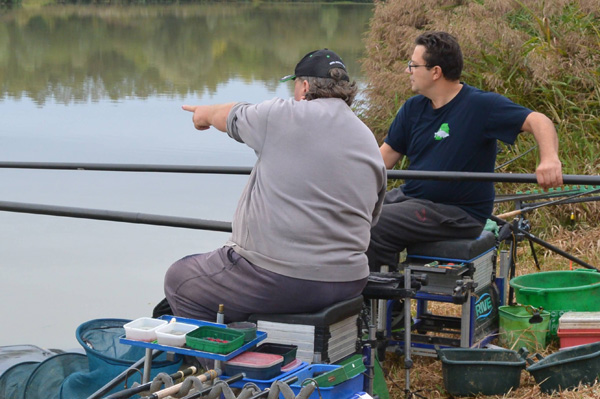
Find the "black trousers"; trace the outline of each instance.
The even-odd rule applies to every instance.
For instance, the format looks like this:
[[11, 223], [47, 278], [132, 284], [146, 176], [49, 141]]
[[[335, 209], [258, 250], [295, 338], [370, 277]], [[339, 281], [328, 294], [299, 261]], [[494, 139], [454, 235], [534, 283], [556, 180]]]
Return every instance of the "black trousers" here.
[[367, 254], [371, 271], [379, 271], [381, 265], [388, 265], [393, 271], [397, 267], [399, 253], [411, 244], [423, 242], [444, 241], [444, 240], [477, 238], [484, 228], [484, 224], [470, 215], [459, 207], [435, 203], [431, 201], [409, 197], [402, 192], [401, 187], [389, 191], [386, 195], [381, 215], [378, 222], [371, 230], [371, 239]]

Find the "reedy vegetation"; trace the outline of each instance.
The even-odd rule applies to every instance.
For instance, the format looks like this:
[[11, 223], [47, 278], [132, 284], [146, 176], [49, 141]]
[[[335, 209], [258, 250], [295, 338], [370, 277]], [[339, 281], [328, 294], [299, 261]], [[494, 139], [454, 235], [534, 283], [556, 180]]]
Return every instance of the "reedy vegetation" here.
[[[473, 86], [500, 93], [529, 108], [546, 114], [555, 122], [559, 136], [561, 160], [564, 174], [599, 175], [600, 165], [600, 0], [389, 0], [385, 2], [376, 0], [370, 29], [365, 39], [366, 55], [362, 64], [367, 78], [366, 99], [368, 106], [362, 108], [362, 117], [381, 142], [398, 109], [412, 93], [404, 70], [414, 47], [414, 40], [422, 31], [445, 30], [458, 37], [466, 63], [461, 80]], [[598, 201], [578, 204], [543, 207], [526, 215], [532, 226], [531, 230], [536, 236], [600, 268], [600, 206]], [[411, 375], [411, 387], [426, 397], [445, 398], [440, 364], [432, 359], [417, 357]], [[525, 152], [536, 144], [531, 134], [522, 134], [513, 146], [500, 145], [497, 165], [502, 164]], [[543, 271], [569, 269], [569, 261], [537, 245], [535, 249]], [[404, 372], [397, 361], [389, 361], [385, 364], [390, 370], [388, 381], [393, 398], [404, 398]], [[538, 158], [536, 150], [501, 168], [500, 172], [534, 173]], [[508, 394], [506, 398], [544, 398], [532, 377], [523, 371], [521, 388]], [[517, 275], [537, 272], [528, 245], [524, 242], [518, 245]], [[597, 383], [593, 388], [584, 388], [574, 392], [561, 392], [561, 398], [596, 398], [599, 390]], [[537, 189], [534, 185], [496, 184], [498, 194]], [[513, 209], [507, 205], [500, 205], [495, 211], [496, 215]], [[558, 349], [554, 344], [547, 351]]]
[[[414, 48], [414, 40], [420, 33], [430, 30], [444, 30], [456, 35], [461, 45], [465, 61], [462, 81], [477, 87], [502, 94], [518, 103], [547, 115], [555, 122], [560, 139], [560, 154], [565, 174], [598, 175], [600, 168], [600, 44], [600, 2], [596, 0], [392, 0], [385, 2], [376, 0], [374, 13], [369, 31], [365, 39], [366, 55], [362, 63], [368, 84], [365, 90], [368, 107], [363, 108], [362, 116], [380, 141], [384, 138], [390, 123], [403, 102], [412, 95], [405, 70], [406, 64]], [[560, 228], [586, 229], [598, 227], [600, 220], [597, 203], [590, 202], [582, 205], [541, 208], [529, 215], [536, 232], [543, 239], [553, 236], [569, 235]], [[501, 164], [523, 153], [536, 144], [531, 134], [522, 134], [513, 146], [502, 145], [497, 164]], [[534, 173], [538, 157], [538, 151], [533, 151], [503, 168], [498, 172]], [[497, 184], [497, 193], [504, 193], [538, 188], [533, 186], [524, 187], [511, 184]], [[589, 261], [599, 263], [600, 256], [597, 251], [585, 255]], [[567, 224], [572, 210], [579, 224], [574, 227]], [[502, 206], [496, 210], [498, 214], [511, 209]]]

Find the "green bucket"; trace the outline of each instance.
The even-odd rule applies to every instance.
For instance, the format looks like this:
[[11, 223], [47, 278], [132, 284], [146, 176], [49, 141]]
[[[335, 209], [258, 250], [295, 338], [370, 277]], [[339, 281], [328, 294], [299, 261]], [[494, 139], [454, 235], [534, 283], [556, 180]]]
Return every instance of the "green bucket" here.
[[499, 337], [500, 345], [504, 346], [512, 350], [518, 350], [524, 346], [530, 353], [541, 352], [547, 347], [546, 338], [549, 331], [550, 317], [550, 312], [542, 310], [539, 314], [542, 320], [540, 323], [530, 323], [530, 319], [534, 316], [533, 308], [528, 306], [499, 306]]
[[581, 269], [573, 271], [555, 271], [534, 273], [516, 277], [509, 281], [514, 290], [516, 301], [521, 304], [526, 304], [538, 308], [542, 308], [550, 312], [550, 335], [555, 337], [558, 326], [558, 320], [562, 314], [568, 311], [600, 311], [600, 273], [594, 270]]

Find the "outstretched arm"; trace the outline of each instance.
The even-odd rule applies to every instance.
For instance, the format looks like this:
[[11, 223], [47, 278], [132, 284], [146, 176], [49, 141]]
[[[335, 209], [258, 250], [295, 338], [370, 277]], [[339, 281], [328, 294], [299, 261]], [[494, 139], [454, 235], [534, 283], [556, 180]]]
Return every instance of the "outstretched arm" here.
[[522, 127], [522, 130], [533, 134], [538, 145], [539, 151], [540, 161], [536, 169], [536, 176], [539, 185], [544, 189], [561, 186], [563, 184], [562, 171], [562, 165], [558, 155], [558, 139], [555, 127], [551, 120], [546, 116], [538, 112], [532, 112], [527, 117]]
[[226, 132], [227, 124], [227, 118], [231, 109], [236, 103], [225, 103], [227, 104], [209, 105], [201, 105], [197, 106], [183, 105], [182, 109], [186, 111], [193, 112], [193, 122], [196, 129], [201, 130], [206, 130], [213, 126], [222, 132]]

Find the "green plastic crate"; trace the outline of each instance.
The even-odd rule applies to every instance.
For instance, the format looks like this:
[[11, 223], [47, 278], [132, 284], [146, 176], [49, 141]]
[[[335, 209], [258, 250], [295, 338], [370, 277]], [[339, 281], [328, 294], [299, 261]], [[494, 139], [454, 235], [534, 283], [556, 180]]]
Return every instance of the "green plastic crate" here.
[[[186, 335], [186, 345], [191, 348], [201, 351], [220, 354], [227, 354], [241, 347], [244, 343], [244, 333], [240, 331], [210, 326], [202, 326]], [[227, 341], [225, 342], [217, 342], [210, 339], [217, 339]]]

